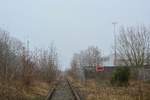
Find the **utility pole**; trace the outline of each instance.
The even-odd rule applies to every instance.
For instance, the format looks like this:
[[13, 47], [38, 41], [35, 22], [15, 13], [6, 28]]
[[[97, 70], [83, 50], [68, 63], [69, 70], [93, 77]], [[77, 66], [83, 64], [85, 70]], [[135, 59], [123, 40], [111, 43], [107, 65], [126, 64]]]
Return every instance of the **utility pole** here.
[[30, 46], [29, 36], [27, 36], [27, 58], [29, 58], [29, 44]]
[[27, 52], [29, 55], [29, 40], [27, 40]]
[[116, 67], [117, 64], [117, 60], [116, 62], [117, 58], [117, 54], [116, 47], [117, 49], [116, 45], [117, 46], [116, 33], [116, 28], [117, 22], [113, 22], [112, 25], [113, 23], [114, 31], [113, 33], [114, 37], [114, 64]]

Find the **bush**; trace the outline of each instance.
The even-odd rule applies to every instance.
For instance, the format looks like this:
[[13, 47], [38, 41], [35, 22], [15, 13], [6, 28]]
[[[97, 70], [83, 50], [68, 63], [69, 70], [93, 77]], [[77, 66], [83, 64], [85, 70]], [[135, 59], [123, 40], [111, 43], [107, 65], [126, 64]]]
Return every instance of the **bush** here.
[[111, 84], [114, 86], [127, 86], [129, 83], [130, 71], [129, 67], [118, 67], [113, 73], [113, 75], [111, 79]]

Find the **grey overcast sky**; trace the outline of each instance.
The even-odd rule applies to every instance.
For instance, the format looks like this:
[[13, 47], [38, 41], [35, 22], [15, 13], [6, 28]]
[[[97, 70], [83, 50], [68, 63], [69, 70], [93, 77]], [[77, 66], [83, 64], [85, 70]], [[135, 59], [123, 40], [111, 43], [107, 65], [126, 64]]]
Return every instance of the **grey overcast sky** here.
[[86, 48], [91, 45], [97, 46], [104, 51], [102, 53], [108, 54], [112, 51], [113, 37], [113, 29], [112, 22], [117, 21], [119, 25], [136, 25], [141, 24], [150, 25], [150, 0], [0, 0], [0, 27], [10, 32], [10, 35], [19, 38], [21, 41], [25, 42], [29, 36], [30, 44], [31, 48], [37, 47], [38, 48], [44, 48], [48, 47], [51, 42], [53, 41], [57, 47], [60, 54], [60, 60], [62, 64], [63, 68], [68, 67], [69, 65], [70, 59], [74, 53]]

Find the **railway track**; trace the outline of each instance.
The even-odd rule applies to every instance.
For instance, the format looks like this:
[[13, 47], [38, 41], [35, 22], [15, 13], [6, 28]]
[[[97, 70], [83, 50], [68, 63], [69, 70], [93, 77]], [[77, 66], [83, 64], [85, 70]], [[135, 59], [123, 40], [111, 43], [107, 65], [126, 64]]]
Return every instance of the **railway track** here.
[[79, 95], [78, 94], [74, 89], [69, 81], [70, 80], [64, 79], [59, 81], [54, 85], [53, 89], [50, 90], [49, 94], [46, 99], [47, 100], [81, 100]]

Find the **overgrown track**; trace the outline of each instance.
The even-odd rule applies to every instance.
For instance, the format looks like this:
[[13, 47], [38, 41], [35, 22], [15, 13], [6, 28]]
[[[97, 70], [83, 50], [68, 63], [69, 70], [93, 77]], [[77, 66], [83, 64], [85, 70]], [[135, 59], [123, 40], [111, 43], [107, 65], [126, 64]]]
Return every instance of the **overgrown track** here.
[[59, 81], [58, 80], [57, 85], [56, 83], [52, 90], [50, 90], [49, 94], [46, 99], [47, 100], [81, 100], [79, 96], [75, 90], [73, 88], [69, 81], [70, 80], [64, 79]]

